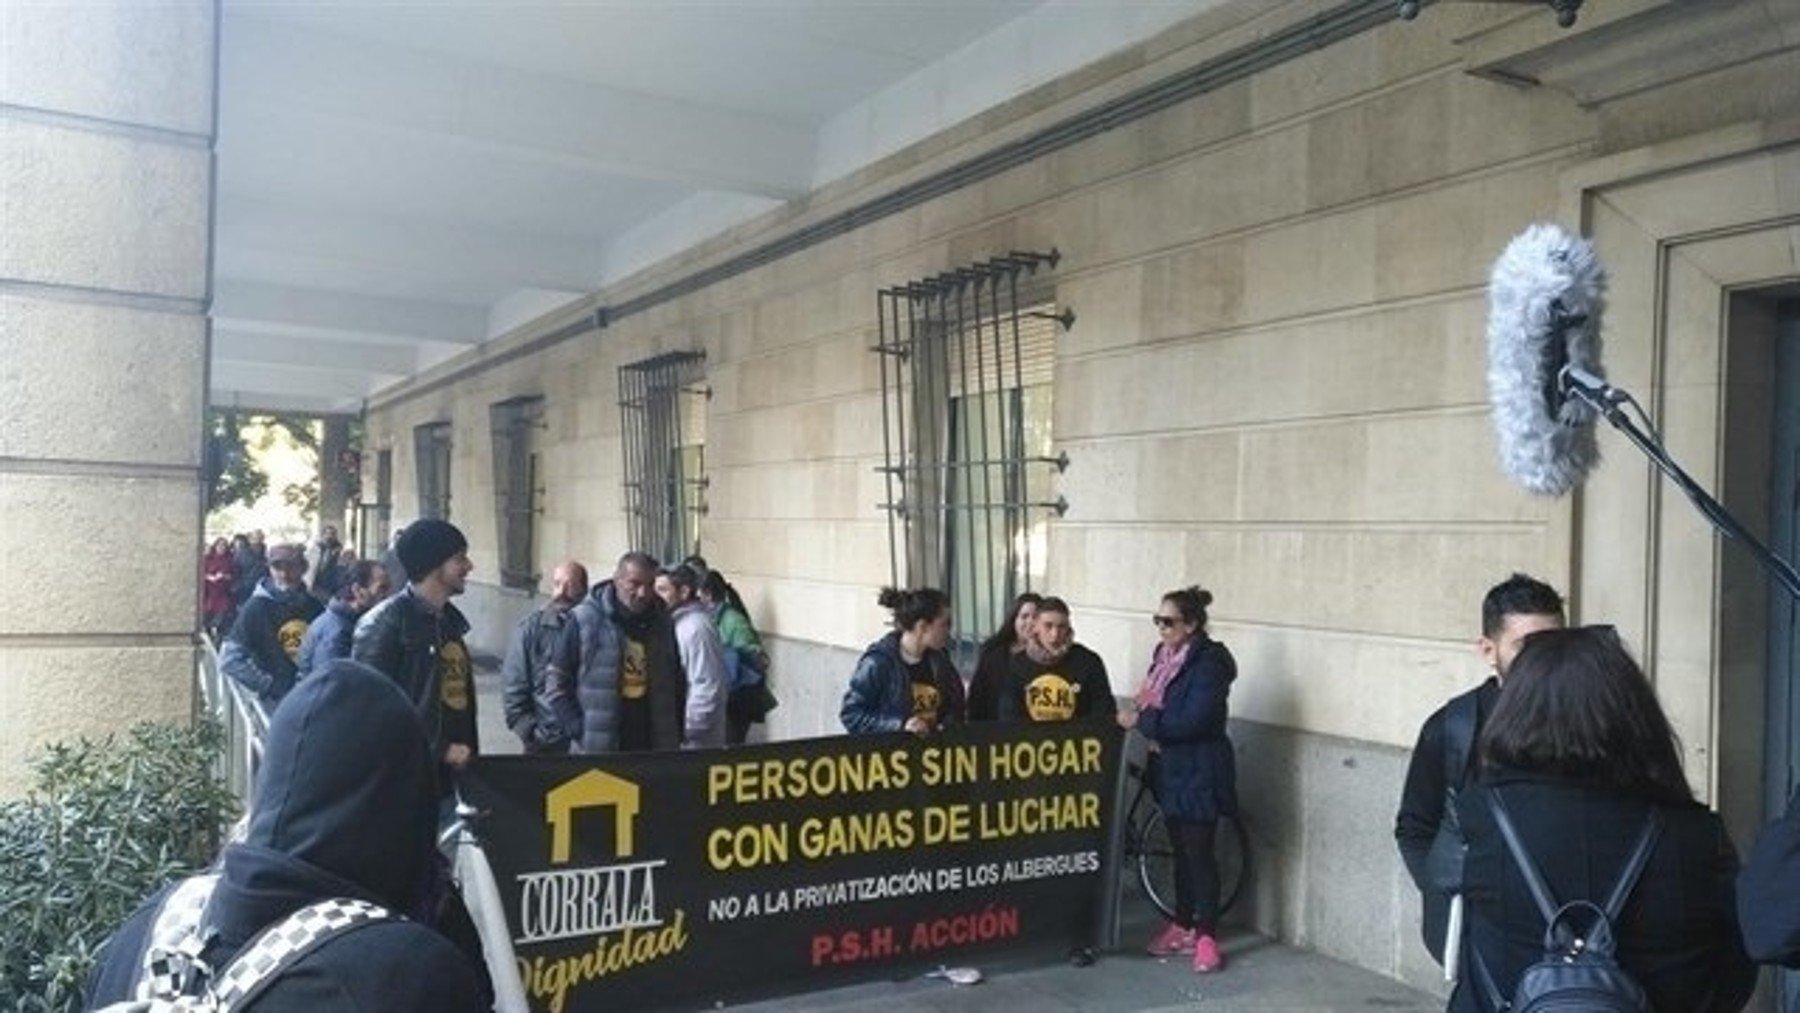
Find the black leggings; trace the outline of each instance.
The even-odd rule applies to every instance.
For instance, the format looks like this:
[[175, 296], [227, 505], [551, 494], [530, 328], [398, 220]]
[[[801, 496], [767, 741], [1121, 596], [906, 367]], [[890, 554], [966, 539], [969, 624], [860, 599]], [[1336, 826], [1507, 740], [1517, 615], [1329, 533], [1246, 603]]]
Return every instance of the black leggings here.
[[1219, 870], [1214, 848], [1217, 823], [1210, 821], [1182, 821], [1167, 819], [1166, 826], [1174, 853], [1174, 866], [1176, 923], [1206, 935], [1213, 934], [1216, 926], [1221, 888]]

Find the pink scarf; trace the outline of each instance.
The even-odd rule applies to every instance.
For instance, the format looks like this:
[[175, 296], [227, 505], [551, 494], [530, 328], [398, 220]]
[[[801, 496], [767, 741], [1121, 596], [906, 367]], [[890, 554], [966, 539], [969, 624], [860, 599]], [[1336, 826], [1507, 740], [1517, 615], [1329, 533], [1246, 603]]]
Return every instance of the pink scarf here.
[[1155, 651], [1145, 684], [1135, 699], [1139, 708], [1161, 708], [1163, 704], [1163, 695], [1169, 684], [1181, 670], [1192, 641], [1182, 642], [1180, 647], [1171, 651], [1166, 644], [1159, 644]]

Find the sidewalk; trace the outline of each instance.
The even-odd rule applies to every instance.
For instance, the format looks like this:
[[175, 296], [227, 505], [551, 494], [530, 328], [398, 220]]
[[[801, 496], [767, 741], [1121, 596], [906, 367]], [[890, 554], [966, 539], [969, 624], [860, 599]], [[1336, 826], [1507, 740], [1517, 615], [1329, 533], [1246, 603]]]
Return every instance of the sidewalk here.
[[1156, 960], [1132, 948], [1105, 955], [1090, 968], [1076, 968], [1063, 963], [980, 967], [987, 978], [977, 986], [957, 987], [934, 977], [875, 983], [733, 1007], [737, 1010], [771, 1013], [778, 1011], [869, 1011], [873, 1013], [954, 1013], [960, 1011], [1019, 1010], [1036, 1013], [1200, 1010], [1219, 1013], [1294, 1011], [1402, 1011], [1408, 1013], [1436, 1013], [1444, 1008], [1442, 1001], [1375, 974], [1240, 930], [1222, 936], [1228, 966], [1214, 975], [1196, 976], [1181, 959]]

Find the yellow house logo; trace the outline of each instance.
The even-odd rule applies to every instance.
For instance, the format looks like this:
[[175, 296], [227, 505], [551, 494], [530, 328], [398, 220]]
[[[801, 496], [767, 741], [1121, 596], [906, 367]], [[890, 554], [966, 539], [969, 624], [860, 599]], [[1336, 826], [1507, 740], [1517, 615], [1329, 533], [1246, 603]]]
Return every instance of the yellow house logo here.
[[551, 863], [562, 864], [569, 863], [572, 849], [574, 814], [581, 810], [610, 807], [615, 810], [614, 852], [619, 859], [631, 856], [635, 849], [635, 823], [640, 811], [640, 789], [636, 784], [598, 770], [583, 773], [547, 792], [545, 798], [545, 818], [551, 832]]
[[[572, 995], [594, 980], [620, 974], [681, 952], [689, 940], [685, 911], [677, 906], [665, 918], [657, 903], [656, 874], [669, 863], [663, 858], [633, 858], [637, 851], [636, 825], [643, 804], [639, 785], [600, 770], [589, 770], [544, 792], [545, 820], [550, 832], [550, 865], [556, 867], [518, 874], [518, 916], [514, 939], [516, 949], [571, 939], [583, 940], [578, 949], [547, 952], [518, 949], [520, 978], [535, 1008], [565, 1013]], [[608, 807], [614, 811], [613, 864], [571, 868], [577, 814]]]

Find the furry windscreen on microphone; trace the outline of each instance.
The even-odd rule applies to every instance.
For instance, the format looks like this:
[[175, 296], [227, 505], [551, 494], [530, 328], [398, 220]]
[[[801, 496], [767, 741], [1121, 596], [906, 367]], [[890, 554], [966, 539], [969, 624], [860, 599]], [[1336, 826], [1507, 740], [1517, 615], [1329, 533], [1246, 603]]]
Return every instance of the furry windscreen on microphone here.
[[1578, 485], [1599, 459], [1592, 408], [1577, 398], [1563, 397], [1558, 374], [1568, 364], [1600, 376], [1600, 331], [1605, 275], [1589, 242], [1554, 224], [1533, 224], [1510, 242], [1493, 267], [1489, 286], [1488, 349], [1488, 382], [1503, 469], [1532, 493], [1557, 497]]

